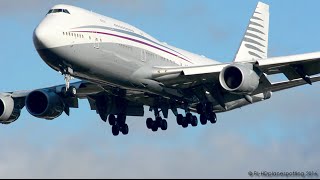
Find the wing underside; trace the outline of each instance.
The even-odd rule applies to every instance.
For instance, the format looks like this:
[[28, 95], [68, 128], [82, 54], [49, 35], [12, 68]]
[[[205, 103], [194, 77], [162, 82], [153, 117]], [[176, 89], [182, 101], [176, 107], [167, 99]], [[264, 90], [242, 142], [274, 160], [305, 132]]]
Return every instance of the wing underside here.
[[[178, 89], [184, 96], [197, 99], [195, 102], [200, 102], [211, 101], [215, 107], [215, 111], [218, 112], [229, 110], [263, 100], [267, 99], [271, 97], [270, 93], [308, 84], [312, 84], [320, 80], [319, 74], [320, 72], [320, 53], [309, 53], [300, 55], [288, 56], [236, 63], [222, 64], [216, 64], [205, 66], [199, 66], [180, 68], [155, 67], [153, 76], [155, 80], [168, 87]], [[252, 72], [259, 74], [259, 85], [256, 90], [246, 95], [233, 93], [221, 87], [221, 83], [219, 78], [222, 72], [226, 69], [230, 67], [238, 66], [239, 65], [248, 67], [252, 67]], [[273, 75], [276, 74], [284, 74], [288, 80], [281, 82], [270, 82], [267, 75]], [[255, 96], [262, 97], [255, 100]]]

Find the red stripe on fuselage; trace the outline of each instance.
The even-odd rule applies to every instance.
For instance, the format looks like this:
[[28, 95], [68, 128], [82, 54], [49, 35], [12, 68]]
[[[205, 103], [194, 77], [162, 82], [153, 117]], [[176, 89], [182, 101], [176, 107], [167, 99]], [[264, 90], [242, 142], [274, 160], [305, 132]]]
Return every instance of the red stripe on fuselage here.
[[148, 43], [135, 39], [128, 37], [123, 36], [109, 33], [93, 31], [73, 31], [71, 32], [87, 33], [95, 33], [107, 35], [116, 37], [121, 38], [135, 42], [146, 45], [150, 47], [152, 47], [161, 51], [165, 52], [169, 54], [177, 57], [192, 64], [193, 64], [193, 63], [186, 59], [180, 56], [163, 49]]

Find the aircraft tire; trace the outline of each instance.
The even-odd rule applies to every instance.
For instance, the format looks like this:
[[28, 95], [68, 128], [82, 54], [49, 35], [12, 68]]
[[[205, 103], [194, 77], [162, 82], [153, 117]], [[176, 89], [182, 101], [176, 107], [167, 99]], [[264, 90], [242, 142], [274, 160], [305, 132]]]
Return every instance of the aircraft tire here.
[[196, 116], [192, 116], [191, 126], [192, 125], [194, 127], [196, 127], [198, 124], [198, 120]]
[[73, 86], [69, 86], [71, 87], [69, 88], [67, 93], [72, 97], [75, 97], [77, 93], [77, 89]]
[[129, 128], [127, 124], [124, 124], [121, 128], [121, 133], [122, 131], [123, 135], [127, 135], [129, 132]]
[[114, 125], [113, 127], [112, 125], [112, 133], [114, 136], [118, 136], [120, 132], [120, 129], [118, 125]]
[[177, 117], [177, 123], [178, 125], [182, 125], [183, 119], [183, 115], [182, 114], [178, 114]]
[[186, 116], [186, 122], [189, 124], [191, 124], [193, 117], [194, 116], [190, 113], [187, 113]]
[[161, 129], [164, 131], [166, 131], [168, 127], [168, 124], [166, 120], [162, 120], [161, 123]]
[[182, 124], [182, 125], [183, 128], [187, 128], [189, 124], [186, 119], [185, 117]]
[[109, 123], [112, 127], [113, 126], [116, 124], [116, 119], [115, 115], [111, 114], [110, 116], [109, 114]]
[[207, 118], [205, 114], [201, 114], [200, 117], [200, 122], [202, 125], [206, 125], [207, 123]]
[[157, 132], [158, 131], [158, 127], [156, 123], [154, 123], [151, 129], [152, 129], [153, 132]]
[[215, 124], [217, 122], [217, 118], [215, 113], [210, 113], [209, 115], [209, 119], [212, 124]]
[[152, 118], [147, 118], [146, 123], [147, 128], [150, 129], [152, 128], [154, 121], [153, 122]]

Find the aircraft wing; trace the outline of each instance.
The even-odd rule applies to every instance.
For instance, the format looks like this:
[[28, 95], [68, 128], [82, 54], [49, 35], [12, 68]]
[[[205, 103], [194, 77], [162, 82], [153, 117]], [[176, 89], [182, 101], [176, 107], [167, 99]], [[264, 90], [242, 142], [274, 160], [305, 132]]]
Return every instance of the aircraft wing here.
[[[204, 101], [210, 99], [215, 107], [215, 112], [219, 112], [229, 110], [249, 104], [270, 98], [271, 96], [270, 92], [275, 92], [295, 87], [320, 81], [320, 76], [315, 76], [320, 73], [320, 53], [312, 53], [308, 54], [273, 58], [243, 62], [237, 62], [226, 64], [216, 64], [205, 66], [183, 67], [176, 68], [168, 67], [154, 67], [153, 75], [153, 79], [159, 82], [167, 87], [179, 89], [185, 97], [193, 94], [199, 99]], [[232, 93], [221, 86], [220, 75], [226, 68], [237, 65], [244, 66], [258, 73], [260, 77], [259, 86], [254, 91], [249, 93], [249, 95], [244, 95], [240, 93]], [[282, 73], [289, 79], [286, 81], [273, 83], [268, 79], [267, 75], [279, 74]], [[262, 98], [255, 100], [254, 96], [258, 96]]]
[[[274, 83], [273, 83], [269, 88], [265, 89], [273, 92], [275, 92], [283, 90], [300, 86], [308, 84], [305, 80], [301, 79], [294, 79], [296, 80], [286, 81]], [[320, 76], [315, 76], [310, 78], [311, 82], [314, 83], [320, 81]]]
[[[310, 84], [314, 81], [318, 81], [317, 77], [310, 82], [309, 81], [312, 76], [320, 73], [320, 52], [315, 53], [281, 57], [265, 59], [253, 61], [242, 62], [237, 64], [252, 64], [256, 68], [266, 75], [272, 75], [282, 73], [287, 77], [289, 81], [285, 82], [294, 86], [302, 83], [301, 79]], [[159, 81], [164, 84], [174, 87], [185, 88], [189, 88], [203, 84], [214, 83], [216, 84], [219, 79], [220, 72], [226, 67], [237, 63], [231, 63], [227, 64], [216, 64], [204, 66], [186, 67], [181, 68], [163, 67], [154, 67], [153, 78]], [[265, 87], [271, 89], [270, 86], [276, 86], [266, 82], [269, 87]], [[284, 87], [291, 88], [291, 86], [281, 86]]]
[[[33, 116], [44, 119], [51, 120], [59, 116], [64, 112], [68, 115], [70, 114], [70, 108], [78, 108], [78, 99], [88, 99], [91, 109], [96, 111], [105, 122], [109, 113], [117, 114], [117, 111], [124, 111], [129, 116], [143, 116], [144, 112], [143, 105], [150, 105], [150, 98], [146, 98], [146, 96], [143, 92], [134, 90], [125, 90], [126, 94], [121, 94], [124, 89], [120, 90], [110, 85], [99, 85], [84, 81], [75, 82], [70, 84], [71, 87], [75, 87], [77, 92], [75, 96], [66, 96], [63, 92], [64, 84], [55, 86], [32, 90], [0, 93], [0, 123], [5, 124], [9, 124], [15, 121], [19, 118], [21, 111], [28, 104], [27, 100], [30, 96], [30, 102], [27, 109]], [[123, 104], [127, 105], [124, 110]], [[124, 104], [123, 101], [127, 101]]]
[[202, 84], [213, 83], [217, 82], [218, 81], [220, 72], [226, 67], [231, 64], [214, 64], [212, 65], [201, 66], [181, 67], [177, 68], [173, 67], [154, 67], [152, 77], [153, 79], [162, 83], [167, 86], [173, 87], [174, 88], [185, 89], [197, 86]]
[[315, 52], [317, 53], [312, 53], [299, 55], [280, 57], [272, 58], [261, 60], [256, 61], [258, 67], [265, 73], [269, 75], [275, 74], [282, 73], [290, 80], [298, 79], [299, 78], [303, 78], [300, 76], [311, 76], [320, 73], [320, 52]]
[[[133, 89], [128, 89], [116, 87], [110, 84], [98, 84], [85, 81], [78, 81], [80, 82], [71, 83], [69, 87], [74, 87], [77, 91], [75, 96], [66, 96], [63, 92], [64, 84], [55, 86], [31, 90], [10, 92], [0, 93], [0, 124], [9, 124], [15, 121], [19, 118], [22, 109], [26, 106], [26, 108], [30, 114], [38, 118], [50, 120], [54, 119], [61, 115], [63, 112], [70, 116], [70, 108], [79, 108], [78, 101], [80, 99], [87, 99], [90, 105], [90, 108], [100, 115], [101, 119], [106, 121], [109, 114], [119, 114], [124, 113], [128, 116], [144, 116], [144, 105], [151, 107], [158, 107], [162, 109], [162, 113], [166, 119], [168, 116], [168, 110], [171, 109], [167, 105], [175, 101], [175, 99], [171, 99], [160, 95], [141, 90]], [[182, 108], [181, 103], [176, 102], [171, 108]], [[36, 113], [29, 109], [34, 104], [33, 109], [39, 113]], [[28, 98], [29, 97], [33, 98], [27, 106]], [[42, 108], [36, 107], [44, 105]]]
[[[74, 86], [77, 90], [77, 97], [79, 98], [83, 98], [88, 95], [93, 94], [99, 93], [100, 92], [104, 89], [94, 84], [84, 81], [78, 81], [80, 82], [71, 83], [71, 86]], [[9, 92], [5, 94], [10, 94], [11, 97], [16, 98], [24, 98], [30, 93], [35, 90], [23, 90], [25, 91], [21, 91]], [[56, 85], [58, 86], [47, 87], [42, 89], [51, 90], [57, 93], [61, 93], [63, 87], [65, 87], [65, 85]]]

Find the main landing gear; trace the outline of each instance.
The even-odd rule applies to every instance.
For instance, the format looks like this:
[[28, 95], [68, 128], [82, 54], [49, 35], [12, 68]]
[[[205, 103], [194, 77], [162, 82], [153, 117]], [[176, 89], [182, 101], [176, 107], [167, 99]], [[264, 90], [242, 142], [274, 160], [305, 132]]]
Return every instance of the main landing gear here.
[[[108, 122], [112, 127], [112, 134], [117, 137], [120, 133], [120, 131], [123, 135], [127, 135], [129, 132], [129, 128], [127, 124], [126, 123], [126, 115], [122, 113], [117, 115], [117, 116], [113, 114], [103, 116], [102, 117], [100, 113], [101, 118], [106, 122], [108, 121]], [[160, 112], [158, 108], [154, 108], [153, 110], [155, 115], [155, 121], [151, 118], [147, 118], [146, 123], [147, 128], [153, 131], [154, 132], [156, 132], [161, 129], [161, 130], [165, 131], [168, 129], [168, 125], [167, 120], [163, 119], [160, 115]], [[201, 105], [201, 104], [197, 106], [197, 111], [200, 115], [200, 122], [202, 125], [206, 125], [209, 120], [214, 125], [217, 121], [217, 117], [215, 113], [213, 112], [211, 104], [207, 103], [208, 104]], [[199, 123], [197, 116], [193, 115], [187, 110], [186, 111], [186, 116], [181, 115], [183, 114], [178, 114], [177, 111], [174, 111], [174, 114], [177, 114], [176, 118], [178, 125], [182, 126], [183, 128], [187, 128], [189, 125], [193, 127], [198, 127]], [[164, 117], [167, 119], [168, 115], [166, 111], [162, 113]], [[104, 110], [100, 108], [100, 112], [104, 112]]]
[[148, 118], [146, 122], [147, 128], [152, 130], [154, 132], [158, 131], [159, 128], [164, 131], [167, 130], [168, 126], [167, 122], [166, 120], [161, 118], [162, 117], [157, 117], [155, 121], [152, 118]]
[[197, 107], [197, 113], [200, 114], [200, 121], [202, 125], [206, 125], [209, 120], [212, 124], [215, 124], [217, 121], [217, 117], [215, 113], [213, 111], [213, 107], [211, 103], [208, 103], [204, 104], [198, 104]]
[[[202, 125], [206, 125], [209, 120], [212, 124], [215, 124], [217, 121], [217, 117], [215, 113], [213, 111], [213, 106], [211, 103], [208, 103], [204, 104], [199, 104], [197, 107], [197, 113], [200, 114], [200, 122]], [[179, 114], [176, 116], [177, 124], [183, 127], [183, 128], [187, 128], [190, 125], [194, 127], [198, 126], [198, 121], [197, 117], [193, 115], [187, 110], [186, 109], [186, 114], [185, 118], [182, 114]]]
[[155, 117], [156, 117], [154, 121], [152, 118], [148, 118], [146, 121], [146, 125], [148, 129], [150, 129], [154, 132], [158, 131], [159, 128], [164, 131], [166, 131], [168, 127], [168, 124], [166, 120], [161, 118], [160, 114], [158, 109], [154, 109]]
[[193, 126], [194, 127], [196, 127], [198, 125], [198, 121], [197, 117], [193, 115], [190, 113], [186, 113], [186, 115], [184, 118], [182, 114], [178, 114], [177, 117], [177, 121], [178, 125], [183, 126], [181, 127], [186, 128], [190, 125], [189, 124]]
[[129, 132], [129, 128], [127, 124], [126, 123], [126, 115], [121, 114], [116, 117], [114, 116], [116, 115], [111, 114], [108, 119], [109, 121], [109, 123], [112, 127], [112, 133], [114, 136], [118, 136], [120, 133], [121, 131], [123, 135], [127, 135]]

